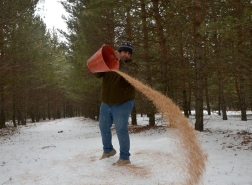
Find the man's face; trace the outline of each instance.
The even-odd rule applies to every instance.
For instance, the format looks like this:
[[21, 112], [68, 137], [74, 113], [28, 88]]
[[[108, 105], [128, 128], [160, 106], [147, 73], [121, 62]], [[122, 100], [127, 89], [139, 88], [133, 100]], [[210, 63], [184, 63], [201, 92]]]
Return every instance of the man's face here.
[[131, 55], [131, 53], [127, 51], [121, 51], [120, 53], [119, 51], [119, 56], [122, 61], [126, 61], [130, 59]]

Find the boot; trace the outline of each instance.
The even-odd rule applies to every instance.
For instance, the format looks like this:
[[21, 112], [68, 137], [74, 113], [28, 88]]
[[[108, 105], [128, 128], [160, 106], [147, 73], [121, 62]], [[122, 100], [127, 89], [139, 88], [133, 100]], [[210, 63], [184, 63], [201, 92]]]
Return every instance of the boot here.
[[103, 153], [103, 154], [100, 159], [101, 160], [105, 158], [108, 158], [115, 155], [116, 154], [116, 150], [114, 148], [111, 152], [107, 153]]
[[126, 165], [131, 163], [130, 160], [126, 160], [120, 159], [115, 163], [113, 163], [113, 166], [118, 165], [119, 166]]

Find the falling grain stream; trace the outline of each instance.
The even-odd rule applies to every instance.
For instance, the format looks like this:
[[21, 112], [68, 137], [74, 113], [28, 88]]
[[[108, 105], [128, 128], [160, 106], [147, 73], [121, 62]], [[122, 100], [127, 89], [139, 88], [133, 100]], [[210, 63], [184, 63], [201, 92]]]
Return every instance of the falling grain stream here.
[[185, 177], [184, 182], [181, 183], [187, 185], [194, 185], [199, 184], [204, 173], [207, 159], [207, 155], [203, 151], [199, 142], [196, 135], [194, 128], [189, 124], [189, 120], [182, 113], [182, 112], [178, 106], [172, 102], [172, 100], [160, 93], [145, 85], [139, 81], [122, 72], [116, 70], [114, 71], [123, 77], [139, 91], [145, 95], [149, 99], [153, 102], [159, 112], [163, 114], [165, 120], [172, 126], [178, 130], [179, 134], [179, 151], [183, 156], [182, 160], [178, 164], [184, 174], [179, 174]]

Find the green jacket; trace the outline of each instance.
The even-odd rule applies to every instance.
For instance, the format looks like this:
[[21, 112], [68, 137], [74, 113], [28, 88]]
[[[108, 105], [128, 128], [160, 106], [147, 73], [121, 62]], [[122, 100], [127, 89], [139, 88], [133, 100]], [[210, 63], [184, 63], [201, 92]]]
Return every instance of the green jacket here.
[[[118, 74], [115, 72], [101, 72], [97, 73], [94, 73], [95, 77], [99, 78], [103, 77], [102, 89], [101, 94], [101, 98], [102, 102], [103, 102], [110, 105], [119, 104], [124, 102], [135, 98], [135, 88], [122, 77]], [[120, 64], [119, 71], [121, 71], [128, 74], [128, 75], [133, 76], [137, 73], [138, 67], [136, 63], [131, 60], [125, 61], [127, 62], [120, 61]]]

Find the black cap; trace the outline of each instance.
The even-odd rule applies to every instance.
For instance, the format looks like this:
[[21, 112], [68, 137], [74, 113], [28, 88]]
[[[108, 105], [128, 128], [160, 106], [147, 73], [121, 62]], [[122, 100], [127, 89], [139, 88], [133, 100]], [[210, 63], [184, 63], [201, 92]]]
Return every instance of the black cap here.
[[127, 51], [132, 54], [131, 55], [133, 54], [133, 47], [131, 42], [127, 41], [123, 41], [120, 46], [118, 50], [119, 52], [123, 51]]

